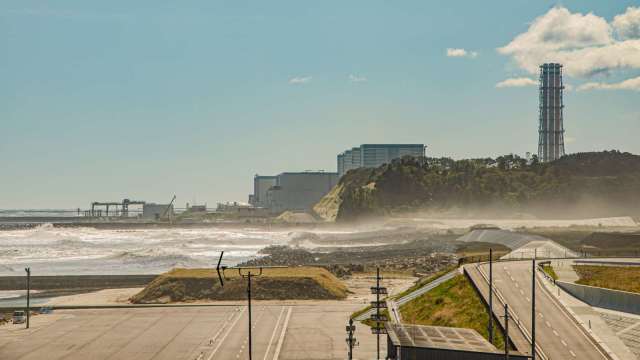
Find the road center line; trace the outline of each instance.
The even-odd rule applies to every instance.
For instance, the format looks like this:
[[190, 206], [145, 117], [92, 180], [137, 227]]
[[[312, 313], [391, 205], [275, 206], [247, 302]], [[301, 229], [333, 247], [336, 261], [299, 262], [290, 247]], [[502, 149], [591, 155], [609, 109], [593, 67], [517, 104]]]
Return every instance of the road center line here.
[[292, 307], [289, 307], [281, 332], [280, 336], [275, 352], [273, 359], [274, 360], [278, 360], [284, 339], [284, 338], [288, 324], [292, 311]]
[[233, 322], [220, 341], [216, 347], [207, 359], [207, 360], [211, 360], [218, 350], [222, 345], [224, 341], [236, 324], [242, 316], [244, 312], [247, 308], [243, 307], [242, 311], [239, 313], [237, 317]]
[[284, 305], [281, 309], [280, 313], [274, 328], [272, 335], [268, 344], [263, 360], [266, 360], [268, 356], [271, 347], [274, 339], [283, 314], [285, 309]]

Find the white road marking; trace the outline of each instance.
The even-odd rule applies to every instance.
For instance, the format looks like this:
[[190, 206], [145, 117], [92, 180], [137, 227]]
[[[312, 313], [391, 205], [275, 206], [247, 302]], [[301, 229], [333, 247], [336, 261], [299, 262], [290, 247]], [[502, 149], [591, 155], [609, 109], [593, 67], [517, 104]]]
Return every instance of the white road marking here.
[[557, 331], [555, 330], [553, 330], [553, 332], [555, 336], [559, 337], [559, 335]]
[[268, 355], [270, 351], [270, 349], [274, 339], [283, 314], [285, 309], [285, 307], [283, 306], [280, 313], [276, 323], [271, 337], [269, 341], [268, 346], [265, 353], [263, 360], [266, 360]]
[[291, 316], [292, 311], [292, 307], [289, 307], [286, 318], [285, 318], [279, 339], [275, 352], [273, 359], [274, 360], [278, 360], [279, 356], [282, 346], [287, 327]]
[[575, 357], [576, 357], [576, 354], [572, 351], [571, 350], [569, 351], [572, 356]]
[[564, 340], [561, 340], [561, 342], [566, 348], [567, 344]]
[[224, 341], [236, 324], [242, 316], [242, 315], [246, 309], [246, 307], [243, 307], [242, 311], [241, 311], [226, 332], [221, 340], [213, 351], [207, 359], [207, 360], [211, 360], [221, 346], [224, 342]]

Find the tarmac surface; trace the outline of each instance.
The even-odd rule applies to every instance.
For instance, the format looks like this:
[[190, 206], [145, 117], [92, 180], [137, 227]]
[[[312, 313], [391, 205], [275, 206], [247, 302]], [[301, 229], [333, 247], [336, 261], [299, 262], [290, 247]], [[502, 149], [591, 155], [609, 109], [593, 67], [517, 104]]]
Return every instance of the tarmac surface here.
[[[587, 360], [596, 359], [609, 359], [606, 355], [584, 331], [581, 327], [558, 302], [554, 300], [549, 292], [544, 288], [539, 278], [536, 282], [536, 342], [542, 350], [542, 358], [553, 359], [583, 359]], [[493, 269], [494, 285], [501, 298], [508, 303], [510, 308], [516, 316], [519, 323], [530, 333], [532, 322], [531, 305], [532, 291], [531, 261], [513, 261], [507, 262], [495, 263]], [[484, 274], [489, 274], [489, 264], [483, 265], [468, 265], [468, 267], [475, 267]], [[498, 316], [503, 315], [497, 312]]]
[[[23, 325], [0, 325], [0, 359], [38, 360], [73, 359], [186, 359], [202, 360], [223, 359], [248, 359], [248, 312], [246, 306], [215, 306], [207, 307], [57, 310], [53, 313], [32, 317], [31, 328], [27, 330]], [[346, 333], [345, 328], [349, 315], [360, 308], [359, 304], [332, 302], [314, 302], [307, 305], [288, 305], [256, 304], [252, 307], [253, 359], [265, 360], [290, 359], [343, 359], [347, 357]], [[376, 355], [376, 338], [365, 325], [356, 324], [356, 335], [359, 345], [354, 351], [354, 359], [373, 359]], [[381, 355], [386, 353], [385, 337], [381, 335]]]

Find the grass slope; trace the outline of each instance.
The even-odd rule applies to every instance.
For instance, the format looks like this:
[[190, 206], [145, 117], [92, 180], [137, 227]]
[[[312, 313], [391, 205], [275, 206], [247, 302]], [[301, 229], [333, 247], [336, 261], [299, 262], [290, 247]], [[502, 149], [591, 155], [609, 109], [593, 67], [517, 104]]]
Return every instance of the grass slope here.
[[[242, 279], [236, 270], [227, 270], [225, 286], [221, 288], [215, 269], [173, 269], [167, 273], [160, 275], [139, 293], [132, 297], [131, 301], [135, 303], [162, 303], [204, 300], [237, 300], [246, 298], [246, 280]], [[313, 267], [296, 267], [279, 269], [265, 269], [260, 277], [252, 278], [252, 296], [256, 299], [261, 300], [280, 299], [344, 299], [347, 295], [347, 289], [343, 283], [325, 269]]]
[[546, 265], [542, 265], [542, 267], [543, 271], [553, 279], [558, 281], [558, 277], [553, 268], [551, 265], [545, 264]]
[[630, 292], [640, 293], [640, 267], [619, 267], [597, 266], [590, 266], [576, 265], [574, 267], [580, 278], [576, 283], [584, 285], [606, 288]]
[[[488, 326], [489, 316], [486, 307], [467, 278], [463, 275], [459, 275], [435, 288], [427, 293], [402, 306], [400, 310], [404, 323], [427, 325], [466, 328], [470, 328], [479, 332], [484, 338], [488, 339]], [[494, 345], [499, 348], [504, 348], [504, 339], [496, 323], [494, 333]]]

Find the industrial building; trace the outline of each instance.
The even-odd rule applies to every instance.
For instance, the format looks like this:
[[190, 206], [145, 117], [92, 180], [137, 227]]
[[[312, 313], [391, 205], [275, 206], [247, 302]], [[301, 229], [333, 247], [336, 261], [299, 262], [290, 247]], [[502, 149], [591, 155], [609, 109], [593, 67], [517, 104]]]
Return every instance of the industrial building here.
[[306, 172], [285, 172], [275, 176], [275, 184], [268, 189], [266, 193], [266, 207], [273, 213], [280, 213], [286, 211], [308, 211], [325, 195], [338, 183], [338, 174], [334, 172], [312, 171]]
[[[477, 331], [470, 329], [433, 326], [410, 325], [388, 322], [385, 325], [387, 333], [387, 359], [399, 360], [412, 359], [457, 360], [500, 360], [505, 359], [505, 352], [498, 349], [482, 337]], [[515, 360], [529, 359], [529, 357], [516, 353], [510, 353], [508, 358]]]
[[557, 63], [547, 63], [540, 66], [539, 93], [539, 140], [538, 157], [540, 161], [545, 162], [554, 161], [565, 155], [564, 140], [563, 113], [563, 92], [562, 65]]
[[276, 176], [262, 176], [256, 174], [254, 177], [254, 190], [253, 194], [249, 195], [249, 204], [250, 204], [256, 207], [267, 207], [267, 192], [271, 187], [276, 185]]
[[337, 165], [339, 178], [350, 170], [365, 167], [369, 168], [376, 167], [389, 163], [393, 160], [406, 156], [421, 157], [425, 157], [425, 148], [424, 144], [363, 144], [357, 147], [347, 150], [337, 156]]
[[174, 208], [172, 204], [166, 204], [144, 203], [143, 208], [142, 218], [147, 219], [158, 220], [173, 216], [174, 214]]

